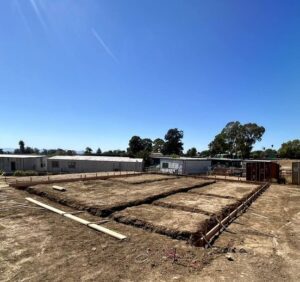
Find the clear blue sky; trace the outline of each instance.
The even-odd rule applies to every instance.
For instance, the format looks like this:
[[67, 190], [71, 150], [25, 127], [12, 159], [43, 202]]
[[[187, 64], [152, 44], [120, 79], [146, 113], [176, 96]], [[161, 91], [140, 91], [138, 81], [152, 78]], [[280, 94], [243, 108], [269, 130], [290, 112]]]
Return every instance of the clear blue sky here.
[[40, 148], [67, 148], [79, 150], [89, 146], [95, 149], [125, 149], [132, 134], [150, 138], [163, 137], [169, 128], [177, 127], [183, 130], [185, 149], [193, 146], [202, 151], [228, 121], [255, 122], [267, 128], [262, 142], [256, 148], [269, 147], [272, 143], [277, 149], [282, 142], [300, 137], [300, 1], [296, 0], [206, 1], [170, 0], [166, 1], [142, 0], [106, 0], [11, 0], [0, 2], [0, 119], [1, 123], [0, 148], [17, 147], [18, 140], [23, 139], [27, 145]]

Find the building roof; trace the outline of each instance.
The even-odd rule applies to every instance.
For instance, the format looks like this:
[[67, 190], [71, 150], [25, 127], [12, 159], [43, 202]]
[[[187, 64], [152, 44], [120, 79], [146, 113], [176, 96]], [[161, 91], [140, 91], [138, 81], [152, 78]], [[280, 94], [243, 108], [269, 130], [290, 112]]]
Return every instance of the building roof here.
[[45, 155], [39, 155], [23, 154], [0, 154], [0, 158], [23, 158], [21, 159], [30, 158], [38, 158], [45, 157]]
[[259, 160], [251, 159], [247, 159], [243, 161], [246, 163], [250, 163], [250, 162], [254, 163], [259, 162], [267, 162], [265, 163], [272, 162], [276, 162], [276, 160]]
[[137, 158], [122, 157], [104, 156], [85, 156], [79, 155], [81, 156], [54, 156], [49, 158], [49, 160], [66, 160], [75, 161], [79, 160], [86, 161], [93, 161], [112, 162], [143, 162], [143, 159]]
[[200, 161], [213, 161], [211, 160], [218, 161], [233, 161], [240, 162], [243, 160], [241, 159], [220, 158], [210, 158], [212, 157], [205, 158], [187, 157], [182, 157], [174, 158], [170, 156], [155, 156], [154, 158], [164, 159], [173, 160], [183, 160]]
[[159, 158], [159, 159], [174, 160], [183, 160], [198, 161], [210, 161], [210, 158], [199, 158], [185, 157], [181, 157], [175, 158], [168, 156], [162, 156], [160, 157]]

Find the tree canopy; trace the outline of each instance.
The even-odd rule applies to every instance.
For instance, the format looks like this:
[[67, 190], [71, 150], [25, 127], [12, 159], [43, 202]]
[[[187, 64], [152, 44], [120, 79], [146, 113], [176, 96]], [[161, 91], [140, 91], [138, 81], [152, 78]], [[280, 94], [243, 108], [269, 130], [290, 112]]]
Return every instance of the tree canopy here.
[[197, 149], [195, 147], [191, 147], [193, 148], [188, 149], [186, 153], [186, 156], [189, 157], [196, 157], [197, 155]]
[[91, 155], [93, 150], [89, 147], [86, 147], [84, 154], [85, 155]]
[[278, 151], [280, 157], [283, 158], [300, 159], [300, 139], [295, 139], [282, 144], [279, 150]]
[[183, 147], [182, 139], [184, 135], [183, 131], [176, 128], [172, 128], [174, 129], [169, 129], [165, 136], [165, 142], [162, 149], [162, 153], [165, 155], [171, 155], [173, 154], [178, 155], [182, 155]]
[[157, 138], [153, 141], [153, 145], [152, 150], [154, 153], [160, 153], [162, 151], [164, 144], [165, 143], [163, 139], [159, 138]]
[[249, 158], [253, 146], [257, 141], [261, 141], [261, 139], [265, 131], [265, 128], [254, 123], [241, 124], [240, 122], [236, 121], [234, 122], [229, 122], [219, 134], [215, 138], [209, 145], [210, 150], [212, 155], [229, 153], [228, 154], [233, 157], [236, 156], [239, 156], [243, 158]]

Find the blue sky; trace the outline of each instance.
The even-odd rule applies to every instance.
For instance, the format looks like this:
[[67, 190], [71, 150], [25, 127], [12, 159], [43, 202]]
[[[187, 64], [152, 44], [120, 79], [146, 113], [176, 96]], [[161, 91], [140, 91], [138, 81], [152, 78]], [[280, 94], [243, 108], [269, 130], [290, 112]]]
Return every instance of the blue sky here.
[[270, 147], [272, 143], [277, 149], [283, 141], [300, 138], [300, 1], [253, 0], [249, 1], [215, 0], [204, 1], [172, 0], [167, 1], [141, 0], [112, 1], [90, 0], [10, 0], [0, 2], [0, 118], [1, 122], [0, 147], [17, 147], [18, 140], [23, 139], [27, 145], [40, 148], [67, 148], [79, 150], [89, 146], [95, 149], [125, 149], [132, 134], [152, 138], [163, 137], [168, 129], [175, 127], [183, 130], [185, 149], [194, 146], [199, 150], [204, 150], [217, 133], [230, 121], [255, 122], [266, 127], [266, 132], [261, 143], [255, 148]]

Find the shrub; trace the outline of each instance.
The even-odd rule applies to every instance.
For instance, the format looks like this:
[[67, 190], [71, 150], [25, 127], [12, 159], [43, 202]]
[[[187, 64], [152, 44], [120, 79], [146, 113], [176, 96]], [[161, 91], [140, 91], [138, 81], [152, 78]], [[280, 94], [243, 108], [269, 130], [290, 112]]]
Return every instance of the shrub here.
[[28, 171], [16, 170], [13, 175], [16, 176], [36, 176], [39, 174], [35, 171], [29, 170]]

